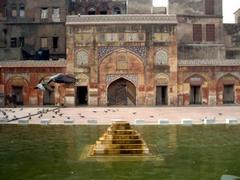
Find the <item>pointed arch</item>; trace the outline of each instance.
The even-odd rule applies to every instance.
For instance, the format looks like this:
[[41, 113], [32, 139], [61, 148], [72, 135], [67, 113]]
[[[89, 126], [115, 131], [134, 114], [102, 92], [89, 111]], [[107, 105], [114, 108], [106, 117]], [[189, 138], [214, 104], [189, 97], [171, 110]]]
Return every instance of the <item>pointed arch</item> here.
[[168, 52], [166, 50], [160, 49], [156, 52], [155, 59], [155, 64], [158, 65], [168, 65]]
[[141, 60], [142, 64], [143, 62], [144, 64], [145, 60], [142, 55], [138, 54], [140, 53], [136, 53], [137, 51], [137, 49], [135, 53], [134, 51], [124, 48], [118, 48], [116, 49], [112, 49], [106, 50], [105, 55], [103, 55], [100, 59], [100, 63], [101, 63], [110, 56], [115, 53], [122, 53], [126, 52], [124, 53], [129, 53], [137, 57], [137, 59]]
[[108, 86], [107, 91], [107, 104], [111, 106], [112, 105], [125, 105], [132, 106], [136, 105], [136, 86], [130, 81], [126, 79], [121, 77], [114, 81]]

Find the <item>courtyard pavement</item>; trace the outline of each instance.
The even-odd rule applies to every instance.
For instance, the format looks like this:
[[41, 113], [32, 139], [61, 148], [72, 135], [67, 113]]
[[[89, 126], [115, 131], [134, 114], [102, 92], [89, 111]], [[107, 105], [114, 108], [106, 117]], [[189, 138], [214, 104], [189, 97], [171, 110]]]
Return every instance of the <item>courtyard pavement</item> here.
[[240, 106], [222, 106], [218, 107], [110, 107], [86, 107], [64, 108], [45, 107], [37, 108], [0, 108], [0, 123], [17, 124], [27, 123], [28, 124], [49, 124], [56, 125], [60, 124], [75, 125], [80, 125], [111, 124], [113, 121], [120, 120], [128, 121], [132, 124], [137, 124], [141, 125], [144, 124], [148, 125], [157, 124], [180, 124], [185, 119], [185, 124], [203, 124], [204, 120], [213, 120], [212, 124], [213, 123], [220, 124], [224, 124], [226, 121], [226, 119], [236, 119], [235, 123], [240, 123]]

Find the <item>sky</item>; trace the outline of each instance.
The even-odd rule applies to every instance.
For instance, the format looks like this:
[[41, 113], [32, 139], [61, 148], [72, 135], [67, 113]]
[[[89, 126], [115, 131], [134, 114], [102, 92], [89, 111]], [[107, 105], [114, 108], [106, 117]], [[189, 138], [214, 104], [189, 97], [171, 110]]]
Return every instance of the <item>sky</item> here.
[[[224, 20], [223, 18], [224, 23], [233, 23], [235, 22], [234, 15], [233, 13], [238, 9], [240, 8], [240, 0], [223, 0], [223, 12]], [[154, 7], [155, 6], [167, 6], [167, 4], [168, 0], [153, 0]]]

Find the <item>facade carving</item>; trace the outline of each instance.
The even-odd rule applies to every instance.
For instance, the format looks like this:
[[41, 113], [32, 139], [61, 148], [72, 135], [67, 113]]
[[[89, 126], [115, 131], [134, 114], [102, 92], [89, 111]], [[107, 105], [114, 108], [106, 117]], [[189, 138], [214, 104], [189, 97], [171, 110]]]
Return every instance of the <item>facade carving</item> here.
[[[202, 104], [207, 105], [240, 104], [240, 49], [239, 24], [223, 24], [222, 15], [222, 0], [169, 0], [169, 14], [166, 14], [166, 9], [158, 10], [152, 7], [152, 0], [106, 0], [102, 1], [98, 0], [87, 1], [43, 0], [32, 3], [32, 0], [19, 1], [15, 0], [3, 0], [6, 10], [0, 9], [0, 94], [2, 98], [19, 94], [17, 105], [91, 105], [95, 106], [118, 105], [154, 106], [159, 105], [179, 105]], [[78, 80], [75, 85], [57, 85], [49, 96], [34, 89], [35, 85], [43, 78], [57, 73], [68, 73], [74, 75]], [[11, 2], [23, 8], [17, 8], [11, 9]], [[6, 102], [3, 98], [0, 102]]]

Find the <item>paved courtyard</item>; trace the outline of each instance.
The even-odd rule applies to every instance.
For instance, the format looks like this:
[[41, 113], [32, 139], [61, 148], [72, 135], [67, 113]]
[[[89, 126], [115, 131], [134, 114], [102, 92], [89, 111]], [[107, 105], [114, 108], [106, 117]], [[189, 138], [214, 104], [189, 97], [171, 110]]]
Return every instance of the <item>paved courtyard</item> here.
[[135, 123], [140, 124], [159, 124], [159, 120], [164, 120], [171, 124], [181, 124], [181, 119], [188, 119], [192, 120], [192, 124], [203, 124], [204, 118], [210, 119], [214, 119], [217, 124], [225, 123], [227, 118], [236, 119], [240, 122], [240, 106], [224, 106], [220, 107], [116, 107], [112, 108], [106, 107], [88, 107], [66, 108], [55, 108], [51, 107], [33, 108], [1, 108], [0, 118], [3, 119], [7, 117], [8, 124], [18, 124], [20, 120], [27, 120], [29, 124], [40, 124], [45, 123], [41, 121], [47, 120], [49, 124], [109, 124], [113, 121], [118, 120], [123, 120], [128, 121], [133, 124]]

